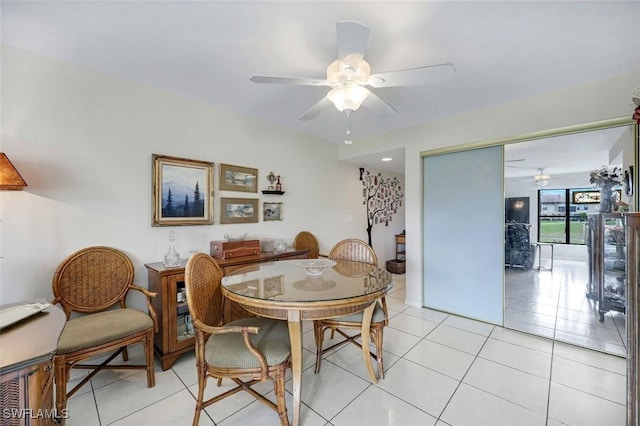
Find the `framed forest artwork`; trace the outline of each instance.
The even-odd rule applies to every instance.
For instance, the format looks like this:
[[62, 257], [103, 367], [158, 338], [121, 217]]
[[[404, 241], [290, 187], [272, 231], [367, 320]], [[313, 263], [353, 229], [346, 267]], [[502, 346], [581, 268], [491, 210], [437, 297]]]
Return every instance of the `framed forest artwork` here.
[[153, 215], [152, 226], [201, 225], [208, 225], [213, 224], [213, 187], [214, 163], [153, 154], [152, 159]]

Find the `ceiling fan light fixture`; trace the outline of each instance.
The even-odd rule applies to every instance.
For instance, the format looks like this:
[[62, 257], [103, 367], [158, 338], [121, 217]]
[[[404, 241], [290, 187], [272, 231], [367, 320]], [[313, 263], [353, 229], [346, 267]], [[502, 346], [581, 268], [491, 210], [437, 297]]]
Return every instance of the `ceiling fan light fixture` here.
[[332, 89], [327, 95], [327, 97], [335, 106], [340, 112], [347, 110], [355, 111], [361, 106], [363, 101], [369, 96], [369, 90], [355, 83], [350, 83]]
[[540, 175], [535, 175], [534, 178], [536, 186], [540, 187], [544, 187], [549, 184], [550, 179], [550, 175], [546, 174], [538, 174]]

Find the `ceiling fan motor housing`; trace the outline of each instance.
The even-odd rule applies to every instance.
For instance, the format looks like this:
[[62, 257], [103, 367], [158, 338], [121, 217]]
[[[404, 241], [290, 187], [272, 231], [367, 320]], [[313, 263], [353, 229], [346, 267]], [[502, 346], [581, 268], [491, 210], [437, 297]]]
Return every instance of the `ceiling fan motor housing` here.
[[371, 71], [370, 66], [367, 62], [361, 59], [360, 55], [347, 55], [345, 58], [339, 59], [331, 63], [327, 69], [327, 81], [332, 87], [336, 87], [340, 85], [349, 83], [366, 84], [369, 79]]

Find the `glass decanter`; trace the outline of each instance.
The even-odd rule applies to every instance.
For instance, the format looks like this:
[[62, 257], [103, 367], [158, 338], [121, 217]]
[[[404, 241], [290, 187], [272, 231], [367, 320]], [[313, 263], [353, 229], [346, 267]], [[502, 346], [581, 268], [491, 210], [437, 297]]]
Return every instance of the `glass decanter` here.
[[164, 259], [163, 263], [165, 267], [175, 267], [180, 266], [181, 260], [179, 253], [175, 249], [175, 239], [176, 239], [174, 231], [170, 231], [169, 236], [169, 249], [165, 255], [164, 254]]

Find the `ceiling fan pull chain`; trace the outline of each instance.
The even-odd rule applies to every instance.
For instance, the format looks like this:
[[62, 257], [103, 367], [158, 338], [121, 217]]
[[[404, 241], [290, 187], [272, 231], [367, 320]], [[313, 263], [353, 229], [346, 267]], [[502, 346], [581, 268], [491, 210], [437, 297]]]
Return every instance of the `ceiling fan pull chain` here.
[[347, 119], [347, 126], [345, 134], [346, 134], [346, 137], [344, 141], [345, 144], [352, 144], [352, 140], [350, 139], [351, 131], [351, 124], [350, 119], [352, 110], [348, 109], [345, 109], [344, 111], [346, 115]]

